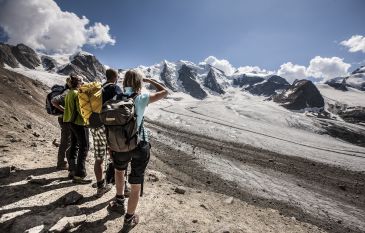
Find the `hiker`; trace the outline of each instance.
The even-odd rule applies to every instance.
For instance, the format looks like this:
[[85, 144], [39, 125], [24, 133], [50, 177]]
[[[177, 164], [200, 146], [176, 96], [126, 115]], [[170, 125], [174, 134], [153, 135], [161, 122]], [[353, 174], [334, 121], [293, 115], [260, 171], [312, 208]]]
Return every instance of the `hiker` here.
[[[66, 79], [66, 83], [64, 87], [65, 90], [61, 94], [56, 96], [51, 99], [51, 104], [61, 112], [63, 114], [58, 116], [58, 121], [61, 131], [61, 137], [59, 146], [57, 164], [56, 168], [60, 170], [67, 170], [68, 168], [67, 164], [69, 160], [67, 153], [70, 146], [71, 133], [69, 128], [63, 121], [63, 116], [65, 103], [64, 102], [65, 97], [69, 90], [71, 86], [70, 80], [70, 76]], [[64, 161], [66, 157], [67, 161]]]
[[[142, 184], [143, 184], [145, 170], [149, 161], [150, 155], [150, 148], [151, 146], [148, 140], [148, 136], [146, 130], [143, 125], [143, 121], [145, 110], [148, 104], [158, 101], [167, 96], [168, 92], [166, 88], [154, 80], [146, 78], [143, 73], [137, 70], [130, 70], [126, 72], [123, 82], [123, 89], [124, 93], [122, 95], [118, 95], [118, 99], [123, 99], [123, 96], [128, 96], [134, 99], [134, 108], [137, 116], [136, 120], [137, 124], [138, 134], [137, 132], [139, 142], [136, 148], [131, 151], [125, 152], [112, 152], [112, 156], [115, 168], [116, 197], [113, 201], [109, 203], [108, 209], [125, 215], [123, 227], [121, 232], [127, 232], [137, 224], [139, 220], [138, 216], [135, 212], [139, 199]], [[124, 182], [125, 176], [124, 174], [129, 162], [131, 162], [131, 170], [128, 181], [131, 185], [131, 190], [127, 206], [127, 212], [125, 209]], [[142, 93], [141, 90], [143, 81], [152, 85], [156, 88], [156, 93]]]
[[83, 83], [82, 78], [74, 74], [71, 74], [70, 77], [71, 88], [65, 97], [65, 105], [64, 110], [63, 121], [69, 128], [71, 132], [71, 142], [69, 152], [69, 165], [70, 167], [69, 178], [73, 180], [74, 183], [79, 183], [83, 184], [93, 182], [87, 175], [85, 167], [85, 163], [89, 148], [89, 132], [85, 125], [86, 124], [81, 116], [79, 103], [78, 100], [78, 90]]
[[[103, 165], [104, 161], [107, 157], [108, 150], [107, 149], [107, 142], [105, 130], [105, 126], [101, 126], [96, 128], [90, 128], [91, 133], [93, 138], [94, 146], [94, 157], [95, 155], [94, 171], [96, 178], [97, 193], [96, 196], [101, 197], [102, 195], [110, 190], [112, 186], [106, 182], [106, 181], [103, 177]], [[116, 84], [118, 77], [118, 72], [112, 69], [108, 69], [106, 72], [106, 82], [102, 86], [102, 103], [104, 103], [117, 95], [122, 93], [121, 88]]]

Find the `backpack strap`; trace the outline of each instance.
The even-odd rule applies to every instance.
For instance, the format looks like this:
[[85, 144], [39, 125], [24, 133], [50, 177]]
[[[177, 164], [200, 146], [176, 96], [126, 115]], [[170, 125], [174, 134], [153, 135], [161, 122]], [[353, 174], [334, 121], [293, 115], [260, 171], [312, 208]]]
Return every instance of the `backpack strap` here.
[[143, 141], [146, 141], [145, 130], [143, 130], [143, 133], [142, 130], [142, 129], [144, 122], [144, 117], [143, 117], [140, 125], [138, 131], [139, 136], [141, 133], [141, 131], [143, 135]]

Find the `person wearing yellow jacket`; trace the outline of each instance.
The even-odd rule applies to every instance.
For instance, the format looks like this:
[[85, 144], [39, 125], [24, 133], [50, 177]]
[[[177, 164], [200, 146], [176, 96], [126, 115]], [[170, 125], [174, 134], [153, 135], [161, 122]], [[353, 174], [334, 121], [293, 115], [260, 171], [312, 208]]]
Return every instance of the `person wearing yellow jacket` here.
[[82, 78], [74, 74], [70, 74], [71, 89], [65, 97], [65, 107], [64, 111], [63, 122], [67, 124], [71, 131], [71, 142], [69, 152], [69, 178], [73, 179], [74, 183], [89, 183], [93, 180], [87, 177], [85, 166], [85, 162], [88, 154], [89, 148], [89, 133], [88, 128], [85, 127], [87, 123], [83, 118], [81, 114], [80, 107], [78, 99], [78, 92], [80, 88], [83, 83]]

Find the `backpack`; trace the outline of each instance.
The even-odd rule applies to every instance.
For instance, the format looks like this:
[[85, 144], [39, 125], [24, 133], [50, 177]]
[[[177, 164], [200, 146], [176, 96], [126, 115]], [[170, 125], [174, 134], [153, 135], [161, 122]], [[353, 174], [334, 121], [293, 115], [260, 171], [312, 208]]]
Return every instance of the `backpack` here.
[[137, 116], [135, 110], [134, 100], [137, 95], [136, 92], [130, 96], [122, 95], [122, 99], [118, 100], [115, 98], [107, 101], [103, 106], [100, 114], [100, 118], [106, 129], [106, 134], [108, 145], [112, 151], [119, 152], [128, 152], [136, 148], [139, 141], [138, 137], [137, 120]]
[[[89, 119], [89, 123], [88, 127], [91, 128], [98, 128], [104, 125], [100, 118], [100, 113], [98, 112], [93, 111], [90, 116]], [[114, 83], [106, 83], [102, 85], [101, 92], [101, 99], [103, 99], [103, 96], [105, 92], [105, 88], [108, 86], [115, 85]]]
[[104, 125], [101, 121], [99, 113], [100, 113], [102, 106], [102, 96], [104, 92], [104, 88], [110, 85], [113, 85], [113, 83], [107, 83], [103, 85], [98, 82], [91, 82], [93, 83], [84, 84], [80, 89], [78, 96], [80, 106], [81, 114], [84, 120], [87, 124], [89, 128], [98, 128]]
[[55, 85], [51, 87], [51, 92], [47, 94], [46, 101], [46, 109], [48, 114], [53, 115], [61, 115], [64, 113], [60, 111], [60, 110], [53, 106], [51, 102], [53, 98], [59, 95], [63, 94], [63, 93], [66, 89], [66, 87], [61, 85]]

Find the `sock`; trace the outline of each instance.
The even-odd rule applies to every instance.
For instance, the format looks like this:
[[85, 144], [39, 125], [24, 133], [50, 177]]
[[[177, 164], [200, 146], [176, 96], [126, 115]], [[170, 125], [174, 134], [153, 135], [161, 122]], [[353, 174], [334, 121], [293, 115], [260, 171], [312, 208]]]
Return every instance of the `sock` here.
[[128, 220], [132, 217], [133, 217], [134, 214], [130, 214], [126, 213], [125, 218], [127, 220]]
[[105, 181], [103, 178], [102, 180], [97, 182], [97, 188], [102, 188], [104, 185]]
[[124, 204], [125, 199], [124, 196], [125, 195], [116, 195], [116, 202], [119, 204]]

